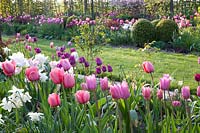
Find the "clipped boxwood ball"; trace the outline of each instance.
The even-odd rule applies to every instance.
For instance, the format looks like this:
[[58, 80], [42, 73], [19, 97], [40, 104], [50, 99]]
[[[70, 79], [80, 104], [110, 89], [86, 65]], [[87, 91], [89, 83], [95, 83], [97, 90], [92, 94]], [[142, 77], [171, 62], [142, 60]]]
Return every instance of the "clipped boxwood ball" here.
[[161, 41], [168, 42], [172, 40], [173, 35], [178, 33], [178, 26], [173, 20], [167, 19], [162, 19], [164, 20], [160, 20], [160, 21], [156, 26], [156, 34], [157, 40]]
[[132, 37], [135, 42], [136, 42], [139, 47], [144, 47], [144, 43], [147, 43], [153, 41], [155, 37], [155, 28], [149, 20], [144, 19], [140, 19], [135, 23], [134, 24], [131, 29], [132, 31]]

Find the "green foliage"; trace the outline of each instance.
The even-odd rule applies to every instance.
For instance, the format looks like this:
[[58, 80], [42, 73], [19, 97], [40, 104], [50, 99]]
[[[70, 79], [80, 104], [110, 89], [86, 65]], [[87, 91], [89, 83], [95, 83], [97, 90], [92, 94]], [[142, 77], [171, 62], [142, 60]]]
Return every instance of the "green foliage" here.
[[15, 33], [14, 26], [10, 24], [6, 23], [3, 23], [2, 26], [3, 33], [7, 35], [13, 35]]
[[199, 36], [200, 32], [200, 29], [197, 27], [196, 29], [192, 28], [187, 28], [183, 29], [180, 31], [180, 35], [174, 37], [173, 42], [172, 44], [174, 49], [179, 52], [183, 52], [198, 51], [199, 53], [200, 49], [200, 38], [199, 40], [200, 34]]
[[156, 26], [160, 21], [160, 19], [156, 19], [150, 22], [152, 23], [155, 28]]
[[54, 39], [52, 38], [57, 39], [62, 39], [64, 32], [63, 26], [59, 24], [42, 24], [39, 28], [38, 26], [38, 31], [39, 37], [41, 37], [47, 39]]
[[80, 30], [80, 34], [79, 36], [75, 36], [73, 39], [76, 45], [76, 47], [80, 48], [81, 50], [84, 54], [87, 59], [88, 60], [92, 62], [95, 56], [99, 54], [101, 50], [101, 47], [106, 44], [107, 41], [108, 43], [108, 40], [104, 31], [105, 31], [105, 27], [103, 25], [99, 24], [95, 26], [91, 26], [88, 24], [83, 24], [85, 25], [81, 25], [79, 29]]
[[151, 22], [145, 19], [139, 19], [135, 24], [134, 22], [134, 26], [133, 24], [131, 31], [132, 29], [132, 37], [134, 41], [135, 42], [137, 43], [139, 47], [144, 47], [144, 43], [153, 41], [155, 37], [155, 29]]
[[125, 20], [130, 20], [134, 17], [132, 16], [131, 15], [122, 13], [122, 14], [117, 15], [116, 18], [122, 19]]
[[133, 41], [131, 37], [131, 32], [132, 31], [128, 30], [121, 29], [116, 31], [107, 30], [107, 35], [110, 39], [110, 42], [111, 44], [116, 46], [117, 45], [124, 45], [122, 46], [128, 45], [132, 45]]
[[156, 26], [156, 36], [157, 40], [167, 42], [171, 41], [174, 34], [178, 34], [178, 27], [176, 23], [172, 20], [168, 19], [162, 19]]

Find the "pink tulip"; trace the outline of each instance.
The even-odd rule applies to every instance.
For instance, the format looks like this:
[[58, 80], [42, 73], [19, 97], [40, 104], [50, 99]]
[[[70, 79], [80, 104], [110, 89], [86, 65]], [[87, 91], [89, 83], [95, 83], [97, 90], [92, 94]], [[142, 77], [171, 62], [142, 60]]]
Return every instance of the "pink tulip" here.
[[179, 101], [172, 101], [172, 106], [176, 107], [181, 106], [181, 102]]
[[85, 83], [81, 83], [81, 86], [82, 90], [87, 90], [87, 84]]
[[53, 48], [54, 46], [54, 42], [50, 42], [50, 48]]
[[168, 90], [170, 86], [170, 79], [167, 77], [162, 77], [164, 78], [160, 78], [160, 89], [164, 90]]
[[89, 75], [91, 76], [87, 76], [85, 77], [88, 90], [95, 90], [97, 86], [96, 79], [95, 75]]
[[109, 89], [108, 84], [108, 78], [106, 77], [102, 78], [104, 79], [100, 78], [100, 86], [103, 91], [108, 90]]
[[49, 93], [48, 102], [51, 107], [55, 107], [60, 105], [61, 103], [60, 96], [58, 94], [54, 93], [50, 94]]
[[19, 34], [21, 33], [17, 33], [16, 36], [18, 38], [20, 38], [21, 35]]
[[200, 64], [200, 57], [198, 57], [198, 64]]
[[121, 97], [122, 99], [126, 99], [130, 97], [130, 93], [128, 85], [126, 81], [123, 81], [121, 85]]
[[185, 86], [183, 87], [182, 88], [181, 93], [183, 98], [185, 99], [189, 99], [190, 97], [190, 90], [189, 86]]
[[87, 103], [90, 99], [90, 93], [88, 91], [84, 90], [79, 90], [75, 93], [75, 97], [78, 102], [78, 103], [83, 104]]
[[151, 98], [151, 88], [149, 87], [143, 87], [142, 90], [142, 94], [145, 100], [150, 100]]
[[26, 76], [29, 81], [36, 81], [40, 79], [38, 68], [34, 66], [30, 66], [32, 67], [27, 68], [25, 72], [25, 74]]
[[150, 73], [154, 72], [154, 67], [151, 62], [147, 61], [145, 61], [144, 63], [143, 61], [142, 67], [143, 65], [143, 69], [146, 73]]
[[60, 63], [65, 71], [68, 71], [71, 67], [71, 65], [68, 59], [62, 59], [61, 58]]
[[163, 100], [163, 92], [160, 88], [158, 91], [157, 89], [157, 98], [161, 100], [162, 98]]
[[68, 74], [64, 74], [63, 82], [64, 88], [73, 88], [75, 86], [75, 82], [74, 75], [70, 74], [66, 73]]
[[120, 85], [114, 85], [112, 86], [111, 84], [110, 88], [110, 92], [113, 99], [120, 99], [121, 97], [121, 89]]
[[15, 74], [16, 64], [14, 61], [6, 61], [2, 63], [2, 67], [3, 71], [6, 76], [11, 76]]
[[51, 70], [50, 75], [51, 80], [55, 83], [53, 84], [61, 84], [63, 82], [64, 70], [59, 68], [55, 68]]
[[197, 96], [200, 97], [200, 86], [198, 86], [197, 89]]

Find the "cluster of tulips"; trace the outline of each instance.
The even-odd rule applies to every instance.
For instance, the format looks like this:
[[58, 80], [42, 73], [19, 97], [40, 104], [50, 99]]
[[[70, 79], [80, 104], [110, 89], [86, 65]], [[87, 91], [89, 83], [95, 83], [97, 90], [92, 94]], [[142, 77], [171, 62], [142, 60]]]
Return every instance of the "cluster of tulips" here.
[[[166, 118], [167, 113], [167, 103], [170, 107], [181, 108], [183, 104], [185, 105], [189, 122], [191, 122], [190, 109], [189, 102], [191, 97], [190, 94], [190, 90], [189, 86], [183, 86], [181, 89], [181, 93], [170, 91], [171, 78], [169, 74], [165, 74], [160, 79], [159, 86], [155, 86], [153, 75], [154, 71], [154, 67], [152, 63], [148, 61], [144, 61], [142, 64], [143, 71], [151, 76], [151, 84], [142, 84], [141, 87], [136, 88], [130, 85], [128, 81], [117, 82], [109, 80], [106, 76], [102, 78], [96, 78], [103, 72], [114, 72], [110, 65], [105, 66], [99, 57], [96, 58], [96, 64], [94, 74], [84, 75], [82, 80], [77, 74], [75, 67], [78, 67], [77, 63], [84, 64], [84, 66], [87, 62], [83, 56], [79, 58], [75, 48], [71, 48], [69, 53], [65, 52], [66, 46], [56, 47], [56, 53], [59, 61], [53, 61], [49, 62], [45, 56], [40, 53], [42, 52], [39, 48], [35, 48], [35, 56], [30, 59], [25, 59], [21, 52], [8, 57], [11, 60], [8, 60], [0, 63], [0, 67], [7, 78], [7, 83], [18, 82], [21, 84], [19, 79], [15, 79], [15, 75], [22, 75], [22, 77], [18, 76], [23, 79], [21, 82], [25, 82], [24, 85], [26, 88], [33, 87], [36, 91], [36, 95], [28, 89], [29, 94], [25, 97], [28, 97], [30, 103], [34, 101], [36, 105], [36, 114], [32, 112], [27, 113], [31, 118], [31, 119], [39, 121], [46, 115], [45, 109], [41, 111], [41, 106], [44, 106], [45, 101], [53, 113], [66, 107], [66, 102], [71, 103], [69, 110], [73, 112], [70, 108], [76, 107], [84, 110], [85, 113], [92, 114], [96, 117], [98, 117], [98, 120], [94, 119], [98, 127], [98, 131], [102, 132], [105, 127], [110, 125], [108, 124], [103, 124], [102, 119], [106, 118], [113, 111], [108, 111], [108, 114], [104, 115], [100, 111], [104, 112], [104, 108], [108, 110], [114, 108], [117, 110], [115, 115], [117, 116], [115, 120], [119, 124], [116, 130], [122, 132], [125, 125], [126, 129], [126, 132], [133, 132], [133, 126], [138, 127], [132, 123], [137, 118], [131, 118], [137, 114], [137, 115], [141, 112], [135, 110], [141, 106], [139, 101], [144, 101], [146, 115], [143, 120], [147, 122], [146, 123], [148, 130], [153, 130], [151, 125], [154, 118], [150, 118], [153, 116], [151, 110], [154, 103], [161, 103], [161, 113], [158, 115], [162, 118]], [[49, 83], [52, 91], [42, 92], [44, 84], [48, 85]], [[8, 109], [11, 111], [9, 104], [4, 101], [1, 105], [4, 110]], [[199, 85], [200, 79], [200, 74], [196, 74], [195, 79]], [[95, 112], [91, 113], [91, 106], [94, 102]], [[200, 97], [200, 85], [197, 89], [197, 97]], [[54, 44], [52, 41], [49, 46], [54, 49]], [[103, 103], [110, 107], [104, 107], [101, 99], [105, 99]], [[49, 64], [51, 68], [47, 70], [44, 68], [49, 66], [45, 64]], [[74, 98], [73, 104], [69, 100]], [[162, 103], [163, 103], [165, 111], [163, 112]], [[36, 98], [38, 94], [42, 98]], [[27, 37], [26, 42], [28, 42], [29, 37]], [[87, 116], [83, 113], [82, 117]], [[27, 61], [29, 65], [26, 67]], [[19, 107], [23, 107], [22, 103]], [[16, 108], [13, 104], [12, 108]], [[69, 92], [66, 97], [66, 92]], [[156, 98], [157, 102], [154, 101]], [[43, 97], [44, 99], [40, 101]], [[57, 115], [56, 113], [55, 120]], [[46, 97], [43, 93], [45, 93]]]

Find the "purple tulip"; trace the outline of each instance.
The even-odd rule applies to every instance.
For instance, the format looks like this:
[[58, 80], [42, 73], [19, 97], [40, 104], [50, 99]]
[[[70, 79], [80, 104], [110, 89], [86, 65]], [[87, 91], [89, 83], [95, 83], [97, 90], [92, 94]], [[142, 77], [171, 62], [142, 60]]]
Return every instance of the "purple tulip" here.
[[66, 48], [63, 44], [63, 46], [61, 46], [60, 51], [63, 52], [64, 52]]
[[100, 67], [96, 67], [96, 74], [101, 74], [101, 68]]
[[69, 59], [70, 64], [74, 67], [76, 65], [76, 61], [74, 56], [70, 56]]
[[37, 42], [38, 41], [37, 37], [33, 37], [32, 39], [33, 43]]
[[36, 54], [41, 53], [41, 49], [39, 48], [35, 48], [34, 51], [35, 49], [35, 53], [38, 53]]
[[58, 64], [57, 65], [58, 68], [62, 68], [62, 66], [60, 63]]
[[30, 34], [26, 34], [25, 36], [25, 40], [26, 38], [28, 40], [30, 36], [28, 35]]
[[107, 69], [105, 65], [102, 66], [102, 71], [105, 72], [107, 71]]
[[70, 51], [71, 53], [76, 51], [76, 49], [75, 48], [71, 48]]
[[79, 59], [79, 63], [84, 63], [85, 62], [85, 58], [84, 57], [80, 57]]
[[89, 63], [90, 62], [86, 61], [85, 60], [84, 65], [86, 68], [89, 67]]
[[102, 64], [102, 60], [98, 57], [97, 56], [96, 61], [97, 66], [101, 66]]
[[70, 56], [70, 54], [66, 52], [67, 53], [64, 53], [65, 58], [69, 58]]
[[113, 71], [112, 67], [108, 64], [107, 66], [108, 70], [108, 72], [112, 72]]
[[64, 54], [63, 53], [59, 51], [57, 51], [57, 56], [60, 57]]

